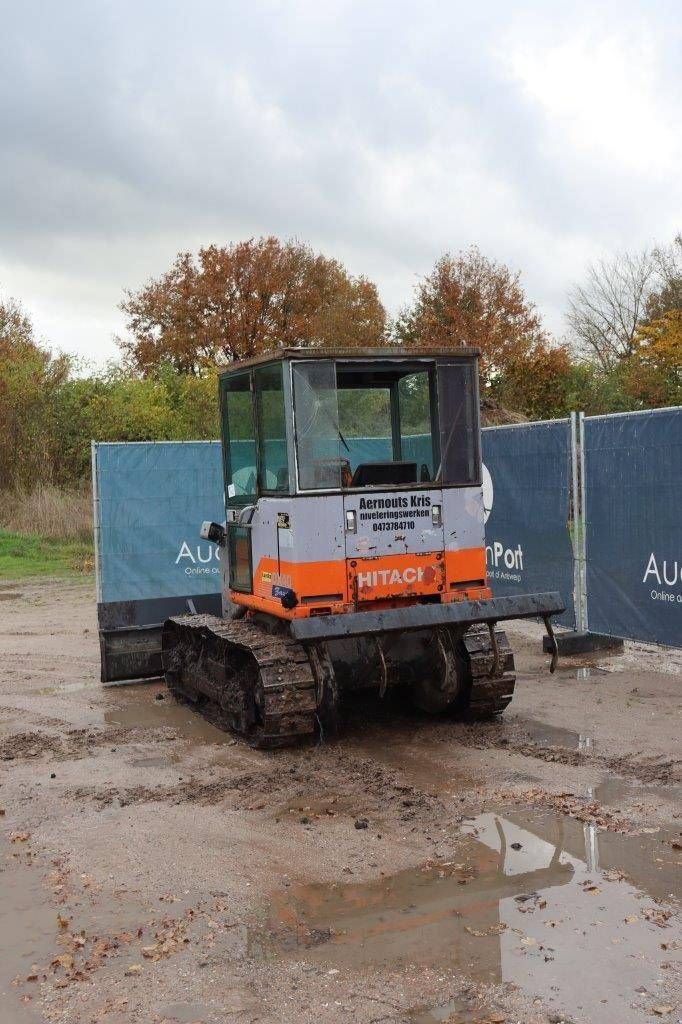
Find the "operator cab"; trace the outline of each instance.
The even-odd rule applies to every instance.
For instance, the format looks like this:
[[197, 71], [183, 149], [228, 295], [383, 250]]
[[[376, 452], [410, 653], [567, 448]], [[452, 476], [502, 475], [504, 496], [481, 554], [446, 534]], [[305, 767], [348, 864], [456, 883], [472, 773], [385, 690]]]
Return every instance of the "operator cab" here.
[[480, 484], [477, 351], [464, 348], [445, 352], [413, 352], [397, 355], [386, 349], [357, 357], [350, 351], [287, 349], [277, 355], [234, 365], [220, 375], [220, 398], [227, 508], [237, 508], [255, 504], [260, 496], [296, 496], [305, 494], [438, 487], [464, 487]]

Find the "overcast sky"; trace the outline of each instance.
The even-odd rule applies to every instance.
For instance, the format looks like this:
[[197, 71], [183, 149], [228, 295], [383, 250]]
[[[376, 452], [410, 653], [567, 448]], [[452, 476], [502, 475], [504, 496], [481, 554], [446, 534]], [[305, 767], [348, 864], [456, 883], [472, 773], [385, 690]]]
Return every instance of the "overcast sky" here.
[[19, 297], [46, 341], [102, 362], [117, 353], [113, 336], [123, 328], [117, 305], [125, 287], [136, 288], [165, 270], [177, 251], [265, 234], [299, 238], [375, 280], [391, 313], [409, 300], [415, 283], [441, 253], [477, 243], [484, 252], [522, 271], [523, 284], [554, 332], [562, 333], [566, 290], [590, 261], [611, 251], [669, 241], [682, 226], [682, 24], [679, 2], [460, 2], [229, 0], [68, 0], [35, 2], [0, 0], [0, 295]]

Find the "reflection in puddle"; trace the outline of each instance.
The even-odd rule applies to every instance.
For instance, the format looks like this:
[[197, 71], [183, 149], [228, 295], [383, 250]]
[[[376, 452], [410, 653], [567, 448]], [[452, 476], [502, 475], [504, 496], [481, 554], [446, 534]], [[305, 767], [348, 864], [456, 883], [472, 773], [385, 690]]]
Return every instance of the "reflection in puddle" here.
[[132, 767], [145, 768], [166, 768], [179, 761], [179, 755], [176, 753], [172, 753], [167, 756], [151, 756], [132, 759], [130, 763]]
[[90, 689], [101, 692], [101, 683], [86, 679], [81, 680], [56, 684], [40, 688], [33, 692], [40, 695], [51, 695], [60, 694], [83, 691], [83, 690]]
[[576, 670], [576, 679], [579, 681], [583, 681], [600, 676], [604, 676], [609, 674], [606, 670], [592, 666], [587, 666], [585, 667], [581, 667]]
[[587, 733], [582, 733], [549, 724], [538, 720], [518, 718], [518, 722], [528, 734], [529, 738], [540, 746], [552, 747], [556, 746], [579, 750], [593, 750], [597, 747], [593, 736]]
[[[194, 744], [221, 744], [233, 742], [232, 735], [218, 728], [207, 721], [189, 705], [179, 704], [170, 696], [164, 687], [144, 684], [138, 686], [129, 686], [107, 692], [107, 700], [105, 704], [104, 720], [109, 724], [133, 728], [172, 728], [183, 738]], [[163, 694], [163, 699], [157, 700], [157, 694]]]
[[[273, 900], [271, 930], [281, 950], [304, 950], [307, 958], [346, 967], [422, 964], [455, 966], [474, 980], [491, 983], [512, 982], [554, 1006], [577, 1004], [582, 1014], [593, 1023], [639, 1020], [641, 1013], [630, 1005], [651, 997], [634, 992], [640, 986], [655, 994], [660, 961], [667, 956], [660, 950], [661, 930], [643, 915], [652, 905], [645, 895], [662, 896], [673, 891], [679, 867], [659, 835], [633, 836], [597, 832], [596, 828], [556, 815], [537, 817], [485, 813], [463, 826], [465, 837], [456, 862], [409, 870], [365, 884], [294, 886]], [[607, 867], [626, 872], [640, 887], [601, 874]], [[664, 934], [671, 940], [677, 933], [672, 927]]]
[[617, 776], [605, 778], [595, 786], [585, 786], [585, 794], [587, 798], [612, 807], [616, 804], [621, 802], [625, 803], [644, 804], [648, 801], [678, 801], [682, 796], [682, 786], [674, 786], [636, 785], [632, 780]]

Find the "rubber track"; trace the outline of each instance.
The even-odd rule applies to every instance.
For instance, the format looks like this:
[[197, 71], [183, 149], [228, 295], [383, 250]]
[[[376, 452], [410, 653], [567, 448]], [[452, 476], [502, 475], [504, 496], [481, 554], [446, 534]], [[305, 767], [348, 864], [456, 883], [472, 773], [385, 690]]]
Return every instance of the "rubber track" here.
[[[197, 675], [201, 677], [201, 686], [193, 687], [191, 675], [187, 673], [179, 686], [168, 685], [192, 701], [200, 694], [211, 701], [212, 718], [218, 716], [218, 724], [245, 734], [254, 746], [268, 748], [288, 746], [314, 736], [316, 727], [316, 685], [308, 657], [302, 645], [285, 633], [271, 633], [251, 620], [228, 620], [210, 615], [175, 616], [170, 620], [186, 636], [184, 654], [179, 655], [186, 665], [190, 663], [198, 649], [203, 664], [197, 665]], [[241, 706], [235, 700], [235, 685], [230, 686], [227, 667], [233, 650], [249, 652], [260, 675], [258, 679], [254, 670], [250, 684], [252, 693], [241, 692]], [[172, 651], [164, 651], [164, 668], [174, 668]], [[236, 680], [236, 690], [240, 689], [240, 680]], [[252, 714], [257, 707], [257, 718]]]
[[471, 681], [468, 710], [475, 718], [488, 718], [500, 713], [509, 705], [513, 696], [516, 678], [513, 654], [505, 633], [501, 631], [495, 631], [498, 647], [501, 674], [491, 679], [490, 674], [493, 664], [493, 655], [487, 628], [473, 627], [465, 634], [463, 641], [470, 669]]

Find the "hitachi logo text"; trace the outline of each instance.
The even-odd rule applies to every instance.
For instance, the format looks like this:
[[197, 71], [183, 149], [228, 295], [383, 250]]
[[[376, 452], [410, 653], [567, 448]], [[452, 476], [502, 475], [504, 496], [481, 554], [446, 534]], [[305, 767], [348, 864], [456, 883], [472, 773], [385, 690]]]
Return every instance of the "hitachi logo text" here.
[[367, 572], [358, 573], [357, 580], [359, 587], [375, 587], [379, 585], [390, 585], [411, 584], [422, 581], [424, 574], [424, 567], [406, 567], [402, 573], [396, 569], [380, 569]]

